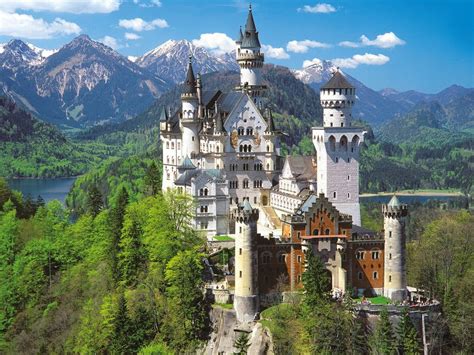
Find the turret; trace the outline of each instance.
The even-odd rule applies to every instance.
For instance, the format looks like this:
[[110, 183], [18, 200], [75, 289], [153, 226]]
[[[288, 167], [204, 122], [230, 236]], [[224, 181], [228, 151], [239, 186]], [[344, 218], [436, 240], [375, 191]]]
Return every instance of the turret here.
[[182, 107], [181, 118], [180, 122], [182, 131], [183, 151], [183, 157], [188, 156], [192, 158], [199, 152], [199, 132], [200, 124], [198, 118], [198, 111], [199, 105], [197, 84], [192, 65], [192, 58], [190, 55], [186, 78], [181, 96]]
[[333, 74], [332, 78], [324, 85], [320, 89], [320, 97], [321, 105], [323, 108], [323, 123], [324, 127], [351, 127], [352, 109], [355, 99], [355, 87], [347, 81], [347, 80], [338, 68]]
[[240, 84], [239, 89], [247, 93], [252, 96], [256, 104], [260, 105], [260, 101], [266, 86], [262, 84], [261, 68], [263, 67], [264, 60], [264, 56], [261, 52], [261, 46], [259, 40], [258, 34], [252, 12], [251, 6], [250, 5], [246, 24], [244, 32], [240, 31], [240, 37], [236, 42], [237, 47], [236, 49], [237, 61], [240, 67]]
[[168, 129], [168, 116], [165, 108], [163, 106], [163, 108], [160, 115], [160, 131], [164, 132], [165, 131]]
[[196, 87], [198, 102], [198, 118], [200, 119], [203, 117], [204, 109], [202, 94], [202, 82], [201, 75], [199, 72], [197, 76]]
[[384, 296], [388, 297], [393, 301], [403, 301], [407, 295], [406, 268], [406, 234], [405, 230], [406, 224], [406, 218], [408, 214], [408, 208], [406, 204], [401, 204], [395, 194], [387, 205], [382, 205], [382, 210], [384, 218], [384, 238], [385, 242], [384, 251]]
[[235, 284], [234, 307], [239, 322], [249, 322], [254, 320], [258, 314], [259, 310], [258, 283], [258, 258], [256, 242], [257, 236], [257, 223], [259, 214], [258, 209], [253, 209], [248, 200], [245, 200], [238, 208], [234, 210], [231, 217], [235, 222], [237, 235], [235, 241]]

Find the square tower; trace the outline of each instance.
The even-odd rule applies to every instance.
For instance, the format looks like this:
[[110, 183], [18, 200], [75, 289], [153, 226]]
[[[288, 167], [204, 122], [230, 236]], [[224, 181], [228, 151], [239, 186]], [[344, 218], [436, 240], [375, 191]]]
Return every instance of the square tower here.
[[359, 198], [359, 150], [364, 137], [364, 130], [359, 127], [352, 127], [352, 109], [355, 99], [355, 89], [346, 79], [338, 69], [332, 77], [320, 90], [320, 98], [323, 109], [323, 127], [316, 127], [312, 129], [312, 137], [317, 156], [317, 187], [318, 193], [323, 193], [340, 212], [352, 215], [353, 223], [360, 226], [361, 222]]

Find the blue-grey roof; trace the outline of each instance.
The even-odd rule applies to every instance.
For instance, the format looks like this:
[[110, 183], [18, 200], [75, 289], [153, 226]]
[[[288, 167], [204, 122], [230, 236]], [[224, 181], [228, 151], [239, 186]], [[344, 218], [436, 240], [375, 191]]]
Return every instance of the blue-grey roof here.
[[250, 213], [254, 210], [253, 209], [249, 201], [247, 199], [245, 200], [244, 201], [242, 205], [243, 207], [243, 211], [246, 212]]
[[196, 85], [196, 81], [193, 70], [192, 63], [192, 59], [190, 55], [187, 72], [187, 75], [184, 83], [183, 92], [184, 93], [190, 94], [194, 94], [197, 92]]
[[160, 122], [166, 122], [168, 119], [166, 110], [163, 106], [160, 116]]
[[400, 207], [401, 205], [400, 201], [399, 200], [396, 195], [393, 195], [393, 196], [388, 204], [388, 206], [393, 207]]
[[318, 197], [314, 194], [311, 194], [302, 204], [296, 212], [296, 214], [303, 214], [307, 212], [312, 205], [316, 202], [317, 198]]
[[246, 93], [238, 92], [230, 92], [220, 96], [218, 100], [218, 104], [221, 111], [227, 112], [231, 112], [232, 110], [240, 99]]
[[249, 11], [245, 28], [243, 35], [241, 46], [241, 48], [260, 48], [261, 46], [259, 41], [258, 34], [253, 16], [251, 7], [249, 7]]
[[183, 161], [183, 163], [177, 168], [180, 170], [191, 170], [196, 169], [196, 167], [188, 156], [186, 156]]

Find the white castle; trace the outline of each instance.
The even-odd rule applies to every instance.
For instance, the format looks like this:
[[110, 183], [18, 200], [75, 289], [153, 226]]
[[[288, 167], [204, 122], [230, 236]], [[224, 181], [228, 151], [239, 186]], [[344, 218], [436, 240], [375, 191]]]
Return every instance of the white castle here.
[[321, 89], [321, 103], [324, 112], [323, 127], [312, 128], [312, 138], [316, 151], [316, 157], [298, 156], [288, 156], [285, 161], [280, 154], [281, 133], [275, 127], [271, 111], [265, 107], [264, 95], [266, 87], [263, 83], [261, 71], [264, 59], [252, 12], [250, 7], [245, 28], [236, 42], [236, 59], [240, 67], [240, 84], [233, 92], [207, 91], [203, 88], [200, 76], [195, 77], [190, 57], [187, 75], [181, 97], [181, 109], [173, 114], [163, 110], [160, 120], [160, 134], [163, 151], [163, 190], [176, 188], [193, 196], [196, 202], [195, 228], [206, 231], [208, 236], [236, 233], [235, 222], [230, 216], [233, 209], [246, 200], [260, 211], [259, 227], [279, 233], [280, 216], [295, 212], [311, 193], [316, 194], [323, 193], [338, 210], [352, 216], [353, 224], [360, 225], [359, 188], [359, 148], [363, 138], [363, 129], [351, 125], [351, 112], [355, 99], [355, 89], [338, 70]]

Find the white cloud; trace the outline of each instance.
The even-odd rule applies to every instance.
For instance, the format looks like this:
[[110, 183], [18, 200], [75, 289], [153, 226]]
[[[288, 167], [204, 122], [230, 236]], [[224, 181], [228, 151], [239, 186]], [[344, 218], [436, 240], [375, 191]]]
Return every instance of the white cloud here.
[[329, 4], [325, 3], [320, 3], [313, 6], [309, 5], [302, 6], [304, 7], [302, 8], [298, 8], [299, 13], [300, 12], [313, 13], [329, 13], [336, 12], [336, 8], [333, 6]]
[[303, 63], [303, 68], [305, 68], [313, 65], [318, 66], [322, 66], [323, 64], [323, 63], [319, 58], [315, 58], [311, 60], [305, 60]]
[[224, 33], [205, 33], [200, 35], [200, 38], [192, 40], [192, 43], [196, 46], [205, 48], [211, 51], [214, 55], [219, 55], [230, 52], [235, 50], [235, 41]]
[[137, 32], [146, 31], [152, 30], [156, 28], [165, 28], [169, 26], [166, 20], [162, 19], [157, 19], [150, 21], [146, 21], [141, 18], [136, 18], [132, 19], [123, 19], [119, 20], [119, 26], [128, 29], [133, 30]]
[[279, 59], [289, 59], [290, 57], [288, 53], [286, 52], [284, 48], [278, 47], [273, 47], [270, 45], [262, 45], [262, 49], [266, 57], [270, 58]]
[[5, 12], [0, 10], [0, 35], [33, 39], [46, 39], [61, 35], [66, 35], [77, 34], [81, 32], [81, 28], [76, 24], [57, 17], [52, 22], [48, 22], [40, 18], [34, 18], [32, 15]]
[[138, 34], [134, 33], [132, 33], [126, 32], [124, 36], [127, 40], [137, 40], [141, 38]]
[[121, 47], [116, 39], [113, 37], [107, 35], [97, 41], [101, 42], [107, 46], [108, 46], [115, 50]]
[[366, 46], [373, 46], [381, 48], [390, 48], [394, 47], [398, 45], [404, 45], [406, 42], [398, 37], [394, 32], [388, 32], [377, 36], [374, 40], [370, 40], [367, 36], [363, 35], [360, 38], [360, 42], [344, 41], [339, 43], [340, 46], [354, 48]]
[[301, 41], [293, 40], [288, 42], [287, 47], [286, 46], [287, 51], [297, 53], [306, 53], [309, 49], [310, 48], [326, 48], [330, 47], [330, 45], [325, 43], [320, 42], [311, 40], [305, 40]]
[[79, 14], [84, 13], [109, 13], [118, 10], [122, 1], [123, 0], [0, 0], [0, 10], [11, 12], [18, 10], [46, 11], [57, 12], [63, 12]]
[[145, 8], [152, 7], [161, 7], [162, 5], [161, 1], [159, 0], [150, 0], [149, 2], [138, 0], [133, 0], [133, 3], [140, 6], [141, 7]]
[[331, 62], [336, 66], [343, 68], [357, 68], [360, 64], [369, 65], [383, 65], [389, 62], [390, 58], [382, 54], [374, 54], [366, 53], [362, 55], [359, 54], [355, 55], [350, 58], [340, 58], [332, 59]]

